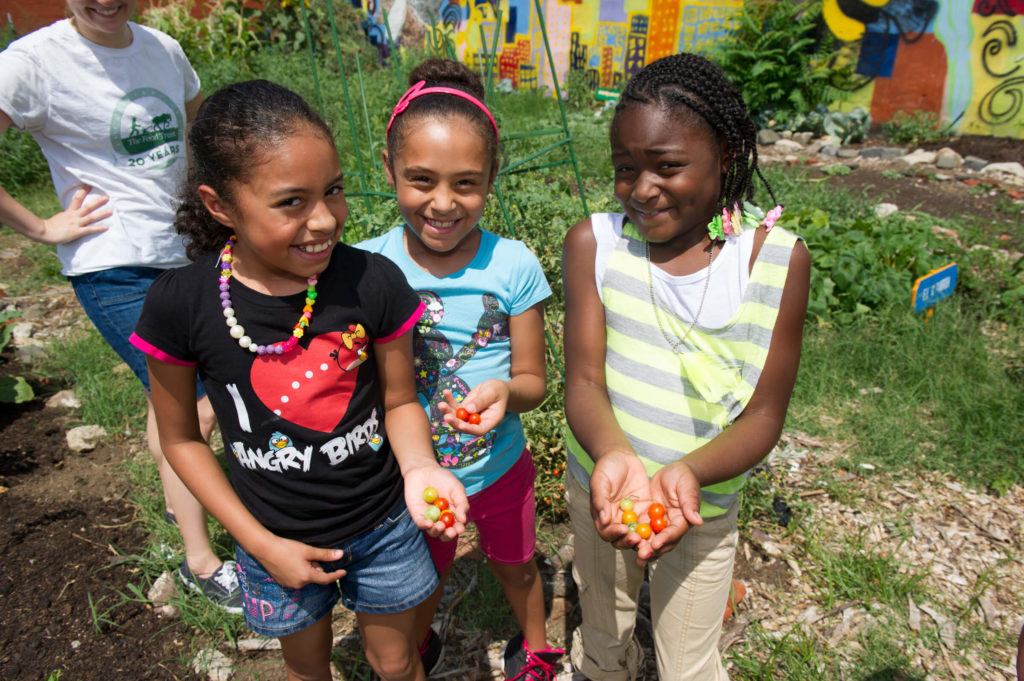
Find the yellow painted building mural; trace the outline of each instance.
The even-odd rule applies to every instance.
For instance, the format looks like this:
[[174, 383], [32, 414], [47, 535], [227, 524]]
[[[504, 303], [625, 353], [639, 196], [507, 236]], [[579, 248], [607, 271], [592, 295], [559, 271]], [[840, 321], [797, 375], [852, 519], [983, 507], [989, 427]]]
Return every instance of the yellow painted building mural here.
[[[959, 132], [1024, 138], [1024, 0], [822, 0], [822, 31], [839, 39], [841, 47], [836, 64], [851, 64], [855, 75], [840, 108], [865, 107], [876, 123], [889, 120], [896, 111], [932, 110]], [[660, 57], [682, 51], [700, 51], [726, 35], [743, 0], [390, 0], [386, 26], [377, 0], [351, 0], [368, 12], [367, 33], [380, 45], [386, 45], [387, 27], [398, 42], [414, 21], [450, 39], [460, 60], [483, 71], [490, 61], [496, 79], [508, 79], [514, 87], [553, 90], [555, 76], [562, 87], [570, 71], [582, 72], [589, 87], [616, 89], [644, 65]], [[537, 6], [543, 14], [550, 53], [549, 62]]]

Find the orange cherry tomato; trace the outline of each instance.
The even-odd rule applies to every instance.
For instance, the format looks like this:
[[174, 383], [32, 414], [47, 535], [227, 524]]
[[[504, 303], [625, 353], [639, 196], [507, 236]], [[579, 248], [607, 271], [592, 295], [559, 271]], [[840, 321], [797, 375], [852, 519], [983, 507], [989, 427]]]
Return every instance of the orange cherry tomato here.
[[455, 414], [457, 418], [464, 421], [468, 419], [470, 414], [465, 408], [460, 407], [456, 410]]
[[444, 510], [440, 515], [440, 521], [444, 524], [446, 528], [454, 525], [455, 521], [455, 517], [453, 512], [449, 510]]
[[648, 515], [652, 520], [656, 518], [662, 518], [666, 515], [666, 510], [662, 504], [655, 502], [650, 505], [648, 509]]
[[668, 527], [668, 522], [663, 515], [659, 517], [652, 518], [650, 524], [652, 531], [656, 534], [661, 532]]
[[645, 523], [637, 524], [636, 531], [643, 539], [649, 539], [652, 535], [652, 529], [650, 525]]
[[481, 417], [479, 413], [472, 413], [468, 415], [468, 422], [472, 425], [479, 425], [481, 422]]
[[449, 509], [450, 505], [449, 501], [443, 497], [439, 497], [435, 500], [434, 504], [440, 512]]
[[638, 516], [635, 511], [631, 510], [626, 510], [622, 512], [621, 523], [628, 525], [634, 523], [638, 521]]

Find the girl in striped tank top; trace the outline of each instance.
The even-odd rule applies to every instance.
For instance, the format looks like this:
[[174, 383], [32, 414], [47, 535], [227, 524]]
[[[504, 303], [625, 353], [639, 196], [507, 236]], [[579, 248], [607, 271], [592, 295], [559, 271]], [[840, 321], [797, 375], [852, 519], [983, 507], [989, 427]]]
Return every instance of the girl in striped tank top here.
[[[564, 253], [567, 446], [570, 473], [567, 494], [576, 548], [574, 571], [580, 593], [583, 622], [573, 637], [572, 660], [575, 668], [592, 681], [631, 681], [644, 675], [644, 657], [633, 635], [640, 588], [647, 573], [659, 680], [728, 679], [716, 648], [730, 587], [737, 535], [737, 497], [748, 471], [774, 447], [780, 435], [797, 372], [809, 287], [810, 259], [805, 245], [792, 233], [774, 225], [782, 211], [779, 205], [765, 213], [753, 203], [755, 173], [771, 192], [757, 165], [756, 132], [739, 92], [710, 61], [695, 55], [679, 54], [653, 61], [628, 81], [609, 129], [615, 193], [624, 213], [592, 215], [567, 232]], [[631, 501], [636, 520], [620, 509], [623, 499]]]

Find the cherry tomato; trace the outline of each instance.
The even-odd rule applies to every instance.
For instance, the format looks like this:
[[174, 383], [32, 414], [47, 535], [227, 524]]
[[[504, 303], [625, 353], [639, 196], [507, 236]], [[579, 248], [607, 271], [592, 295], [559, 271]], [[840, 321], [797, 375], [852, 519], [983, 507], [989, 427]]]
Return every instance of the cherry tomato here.
[[435, 500], [434, 505], [439, 511], [443, 511], [447, 510], [450, 506], [449, 501], [443, 497], [439, 497]]
[[632, 510], [627, 510], [622, 512], [621, 522], [624, 524], [629, 525], [638, 521], [638, 516], [636, 512]]
[[444, 524], [446, 528], [454, 525], [455, 521], [455, 517], [453, 512], [449, 510], [446, 510], [440, 513], [440, 521]]
[[664, 516], [660, 516], [651, 519], [650, 524], [652, 531], [656, 534], [661, 532], [668, 527], [668, 522]]
[[468, 422], [472, 425], [479, 425], [481, 422], [481, 417], [479, 413], [473, 413], [468, 415]]
[[632, 511], [634, 506], [634, 501], [630, 498], [625, 498], [620, 501], [619, 506], [622, 511]]
[[465, 408], [460, 407], [456, 410], [455, 414], [458, 419], [464, 421], [468, 419], [470, 414]]
[[662, 518], [666, 515], [666, 510], [662, 504], [655, 502], [650, 505], [648, 509], [648, 515], [652, 520], [656, 518]]
[[427, 520], [431, 522], [436, 522], [439, 518], [442, 512], [435, 506], [432, 505], [427, 507], [424, 514]]
[[644, 539], [649, 539], [652, 535], [652, 529], [650, 525], [646, 523], [638, 524], [635, 531]]
[[431, 486], [424, 489], [423, 496], [424, 500], [429, 504], [433, 504], [438, 497], [438, 491], [433, 487]]
[[633, 532], [637, 531], [637, 522], [633, 522], [628, 524], [628, 527], [629, 531]]

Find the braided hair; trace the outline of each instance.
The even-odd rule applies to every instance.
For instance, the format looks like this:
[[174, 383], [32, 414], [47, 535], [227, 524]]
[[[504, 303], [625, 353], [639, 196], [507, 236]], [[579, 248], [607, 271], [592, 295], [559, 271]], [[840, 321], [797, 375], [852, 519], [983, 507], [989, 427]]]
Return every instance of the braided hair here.
[[298, 132], [314, 132], [333, 145], [333, 137], [327, 124], [299, 95], [284, 87], [265, 80], [251, 80], [227, 85], [213, 94], [202, 103], [189, 130], [190, 163], [186, 181], [180, 191], [174, 226], [177, 232], [186, 238], [186, 255], [193, 260], [204, 253], [219, 251], [232, 232], [230, 228], [218, 222], [203, 204], [198, 191], [200, 184], [213, 189], [221, 199], [230, 203], [233, 199], [235, 184], [247, 182], [263, 155], [271, 151], [286, 138]]
[[[427, 94], [410, 101], [408, 108], [396, 117], [387, 139], [389, 162], [393, 163], [404, 141], [409, 124], [414, 120], [428, 117], [437, 120], [446, 120], [456, 115], [469, 122], [486, 145], [488, 157], [496, 167], [498, 160], [498, 141], [491, 123], [486, 114], [473, 104], [463, 99], [442, 94]], [[433, 57], [422, 62], [413, 69], [409, 77], [409, 86], [425, 80], [425, 87], [448, 87], [464, 91], [483, 102], [485, 98], [485, 91], [480, 75], [460, 62]]]
[[723, 178], [719, 209], [754, 198], [753, 174], [758, 175], [776, 205], [775, 196], [759, 168], [755, 126], [749, 115], [739, 90], [725, 76], [719, 67], [703, 57], [693, 54], [681, 53], [658, 59], [644, 67], [629, 79], [616, 107], [612, 127], [620, 114], [630, 106], [653, 104], [683, 116], [694, 114], [709, 125], [719, 142], [725, 141], [731, 161]]

